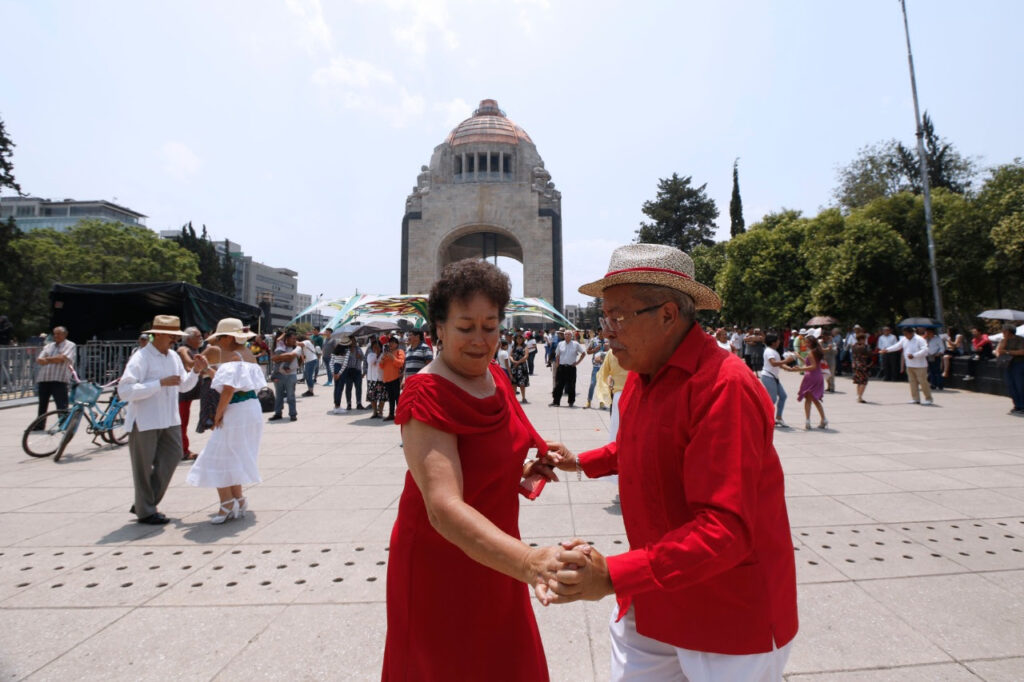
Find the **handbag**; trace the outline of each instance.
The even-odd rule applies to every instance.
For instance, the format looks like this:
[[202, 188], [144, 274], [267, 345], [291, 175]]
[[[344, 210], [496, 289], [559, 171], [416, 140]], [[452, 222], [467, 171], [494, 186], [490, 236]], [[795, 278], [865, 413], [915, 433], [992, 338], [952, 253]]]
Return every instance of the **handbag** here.
[[200, 384], [199, 402], [200, 402], [198, 422], [196, 429], [196, 433], [202, 433], [213, 426], [216, 415], [216, 411], [220, 400], [220, 393], [211, 388], [212, 378], [208, 377], [202, 377]]

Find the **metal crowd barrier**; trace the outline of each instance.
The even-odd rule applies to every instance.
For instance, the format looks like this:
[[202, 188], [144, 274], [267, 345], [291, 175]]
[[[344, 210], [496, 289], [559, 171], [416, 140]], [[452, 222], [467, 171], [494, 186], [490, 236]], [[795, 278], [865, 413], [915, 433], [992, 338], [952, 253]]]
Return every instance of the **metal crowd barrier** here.
[[[91, 341], [77, 346], [75, 366], [80, 378], [102, 384], [109, 383], [120, 376], [133, 349], [137, 347], [137, 341]], [[35, 361], [43, 346], [2, 346], [0, 350], [0, 402], [35, 396], [38, 366]]]

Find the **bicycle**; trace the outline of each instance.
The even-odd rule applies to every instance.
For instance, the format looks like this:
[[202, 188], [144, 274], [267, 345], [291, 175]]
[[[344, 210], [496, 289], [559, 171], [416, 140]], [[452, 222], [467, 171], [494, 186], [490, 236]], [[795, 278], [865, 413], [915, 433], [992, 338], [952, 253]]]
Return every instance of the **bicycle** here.
[[90, 382], [79, 382], [74, 386], [70, 397], [71, 407], [65, 410], [53, 410], [37, 417], [23, 433], [22, 446], [27, 454], [34, 457], [46, 457], [52, 455], [55, 462], [59, 461], [68, 445], [76, 433], [84, 416], [88, 423], [87, 432], [93, 435], [93, 443], [98, 446], [97, 437], [112, 445], [122, 445], [128, 442], [129, 434], [125, 427], [125, 407], [127, 402], [120, 400], [115, 389], [102, 412], [95, 404], [105, 388], [115, 386], [117, 381], [103, 386]]

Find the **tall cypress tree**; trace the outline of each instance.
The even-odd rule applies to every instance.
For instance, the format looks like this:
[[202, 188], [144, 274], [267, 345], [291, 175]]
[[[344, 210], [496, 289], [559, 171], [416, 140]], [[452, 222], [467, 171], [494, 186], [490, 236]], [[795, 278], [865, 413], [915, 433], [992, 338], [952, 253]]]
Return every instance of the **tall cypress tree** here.
[[734, 237], [745, 232], [745, 223], [742, 213], [742, 203], [738, 181], [738, 158], [734, 161], [732, 194], [730, 204], [731, 237]]

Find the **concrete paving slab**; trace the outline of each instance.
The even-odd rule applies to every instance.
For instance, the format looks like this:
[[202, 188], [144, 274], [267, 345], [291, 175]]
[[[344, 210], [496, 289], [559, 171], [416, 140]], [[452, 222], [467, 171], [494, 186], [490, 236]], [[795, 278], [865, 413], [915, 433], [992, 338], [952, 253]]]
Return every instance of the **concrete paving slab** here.
[[877, 668], [926, 663], [951, 662], [952, 658], [915, 627], [900, 618], [897, 614], [869, 595], [857, 583], [802, 584], [798, 592], [801, 611], [801, 633], [794, 642], [786, 673], [829, 671], [833, 672], [862, 668]]
[[986, 682], [1020, 682], [1024, 668], [1024, 657], [1017, 657], [991, 660], [967, 661], [963, 665]]
[[835, 672], [829, 673], [788, 675], [784, 678], [789, 682], [977, 682], [979, 678], [964, 665], [955, 663], [909, 666], [902, 666], [876, 670], [865, 670], [850, 672]]
[[5, 608], [0, 611], [0, 678], [7, 680], [17, 680], [26, 679], [34, 672], [63, 655], [129, 612], [128, 608], [50, 609], [17, 609]]
[[1010, 591], [1002, 589], [978, 574], [920, 577], [860, 582], [862, 589], [906, 620], [914, 623], [915, 629], [957, 659], [1024, 656], [1024, 622], [1020, 619], [1024, 609], [1024, 600]]

